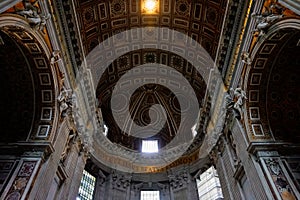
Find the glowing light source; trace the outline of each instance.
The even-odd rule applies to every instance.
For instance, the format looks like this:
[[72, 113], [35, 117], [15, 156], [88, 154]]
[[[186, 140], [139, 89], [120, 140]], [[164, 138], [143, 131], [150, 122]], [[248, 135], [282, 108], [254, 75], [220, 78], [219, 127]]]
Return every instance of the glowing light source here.
[[157, 153], [158, 151], [158, 141], [156, 140], [142, 140], [142, 152], [145, 153]]
[[152, 11], [155, 7], [155, 1], [151, 0], [147, 0], [145, 3], [145, 8], [148, 10]]
[[144, 0], [143, 3], [143, 13], [154, 14], [152, 13], [157, 13], [158, 11], [158, 0]]

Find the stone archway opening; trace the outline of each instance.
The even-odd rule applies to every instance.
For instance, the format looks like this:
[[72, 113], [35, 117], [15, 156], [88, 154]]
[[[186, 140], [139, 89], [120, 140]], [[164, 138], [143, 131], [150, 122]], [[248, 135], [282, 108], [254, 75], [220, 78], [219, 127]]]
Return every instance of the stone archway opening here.
[[31, 131], [35, 114], [34, 111], [35, 94], [32, 73], [29, 65], [29, 61], [26, 56], [29, 52], [22, 48], [9, 36], [0, 30], [0, 34], [4, 44], [1, 44], [0, 53], [1, 70], [0, 75], [2, 97], [0, 98], [1, 104], [1, 122], [6, 128], [2, 131], [1, 142], [5, 143], [10, 142], [25, 141]]
[[[299, 71], [300, 61], [299, 57], [300, 49], [299, 43], [300, 35], [299, 24], [288, 21], [279, 23], [270, 30], [266, 39], [260, 42], [256, 49], [255, 55], [248, 75], [247, 92], [248, 100], [246, 106], [247, 106], [248, 126], [248, 134], [250, 142], [253, 142], [252, 152], [258, 151], [263, 152], [261, 156], [265, 166], [270, 167], [265, 173], [271, 173], [274, 177], [278, 178], [276, 174], [271, 169], [275, 156], [277, 160], [276, 163], [280, 163], [282, 168], [284, 165], [286, 172], [278, 179], [287, 181], [290, 176], [290, 186], [296, 194], [299, 189], [299, 178], [297, 178], [299, 173], [299, 147], [300, 111], [299, 96], [300, 82]], [[276, 187], [282, 187], [279, 182], [275, 182]], [[284, 192], [279, 191], [278, 195], [285, 196]], [[290, 195], [293, 195], [290, 189]]]
[[298, 133], [300, 129], [300, 68], [300, 59], [298, 55], [300, 55], [300, 45], [299, 41], [300, 35], [300, 31], [295, 31], [294, 35], [283, 45], [281, 49], [278, 53], [272, 67], [269, 77], [268, 85], [266, 94], [267, 102], [267, 108], [268, 118], [270, 125], [271, 130], [275, 139], [284, 141], [289, 142], [298, 142], [300, 139], [300, 134]]
[[[1, 115], [3, 126], [7, 128], [2, 133], [3, 137], [0, 138], [0, 143], [7, 144], [22, 143], [37, 140], [46, 140], [50, 137], [53, 124], [56, 118], [55, 83], [49, 59], [42, 45], [33, 33], [29, 30], [20, 27], [7, 24], [0, 24], [0, 32], [2, 40], [0, 52], [1, 74], [1, 90], [2, 94], [1, 101]], [[20, 149], [20, 153], [25, 150]], [[13, 153], [8, 150], [8, 153]]]
[[273, 140], [279, 142], [295, 142], [299, 141], [299, 134], [296, 133], [299, 129], [300, 120], [299, 91], [299, 67], [300, 63], [296, 52], [300, 52], [299, 42], [300, 32], [299, 30], [291, 28], [284, 28], [272, 33], [260, 46], [257, 50], [252, 63], [253, 63], [249, 73], [249, 77], [247, 85], [248, 98], [247, 105], [247, 111], [250, 135], [250, 139], [259, 138], [265, 140]]

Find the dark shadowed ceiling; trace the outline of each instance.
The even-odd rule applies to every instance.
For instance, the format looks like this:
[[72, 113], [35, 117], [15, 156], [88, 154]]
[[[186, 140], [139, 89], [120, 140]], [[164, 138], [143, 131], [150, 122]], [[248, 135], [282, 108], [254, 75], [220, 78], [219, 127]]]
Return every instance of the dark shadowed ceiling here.
[[271, 129], [276, 139], [281, 140], [292, 142], [298, 142], [300, 138], [299, 134], [300, 126], [300, 67], [299, 69], [300, 61], [300, 43], [299, 45], [300, 31], [294, 31], [294, 33], [290, 39], [284, 44], [278, 53], [276, 60], [272, 67], [272, 70], [270, 74], [267, 92], [267, 106], [268, 116], [270, 123]]
[[252, 122], [252, 131], [261, 137], [267, 136], [272, 137], [279, 141], [292, 142], [297, 142], [300, 138], [298, 133], [300, 128], [300, 107], [299, 100], [300, 76], [299, 65], [300, 61], [299, 57], [300, 49], [299, 41], [300, 35], [299, 31], [291, 28], [286, 28], [272, 34], [262, 44], [255, 56], [249, 77], [247, 89], [249, 92], [249, 101], [247, 102], [250, 108], [250, 118]]
[[14, 142], [22, 140], [26, 140], [27, 136], [30, 131], [33, 122], [34, 112], [34, 90], [31, 71], [29, 69], [28, 62], [24, 52], [22, 52], [21, 47], [12, 39], [7, 35], [0, 31], [1, 38], [2, 38], [4, 43], [0, 45], [0, 68], [1, 92], [3, 95], [1, 99], [1, 120], [3, 124], [6, 128], [2, 132], [1, 142]]

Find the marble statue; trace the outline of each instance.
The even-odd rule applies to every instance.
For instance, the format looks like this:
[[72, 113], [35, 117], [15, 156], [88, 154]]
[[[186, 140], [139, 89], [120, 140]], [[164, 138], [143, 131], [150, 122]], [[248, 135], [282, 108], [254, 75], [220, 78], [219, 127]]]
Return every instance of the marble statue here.
[[36, 4], [38, 2], [36, 1], [33, 3], [25, 1], [24, 4], [25, 9], [24, 10], [20, 10], [16, 12], [17, 14], [21, 15], [26, 18], [26, 19], [30, 25], [34, 30], [39, 30], [43, 32], [46, 24], [46, 22], [50, 17], [51, 16], [48, 12], [48, 14], [41, 14], [43, 13], [39, 12], [39, 9]]
[[242, 62], [246, 64], [246, 65], [250, 65], [252, 63], [252, 59], [250, 57], [249, 53], [244, 51], [243, 51], [241, 56]]
[[283, 17], [282, 10], [277, 6], [279, 5], [272, 4], [268, 9], [267, 7], [265, 12], [261, 14], [254, 13], [253, 12], [251, 16], [256, 20], [256, 26], [254, 30], [251, 32], [258, 32], [258, 36], [262, 36], [265, 35], [267, 30], [271, 24], [273, 22]]
[[58, 95], [57, 99], [60, 104], [60, 112], [63, 117], [65, 115], [65, 111], [70, 107], [72, 107], [72, 99], [71, 101], [72, 97], [71, 90], [66, 90], [66, 89], [64, 86], [61, 90], [60, 94]]

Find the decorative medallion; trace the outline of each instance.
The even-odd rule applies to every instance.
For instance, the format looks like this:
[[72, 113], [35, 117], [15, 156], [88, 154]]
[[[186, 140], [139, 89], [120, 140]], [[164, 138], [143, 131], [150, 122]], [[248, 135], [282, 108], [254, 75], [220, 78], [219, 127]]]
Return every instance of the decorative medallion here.
[[90, 7], [86, 9], [83, 11], [83, 20], [85, 24], [89, 24], [94, 21], [95, 17], [94, 15], [94, 11], [93, 7]]
[[125, 14], [126, 14], [126, 1], [120, 0], [113, 0], [110, 5], [111, 15], [113, 17], [119, 17]]
[[211, 24], [211, 25], [215, 25], [217, 22], [218, 16], [218, 12], [215, 8], [211, 7], [209, 7], [208, 9], [207, 7], [206, 14], [206, 18], [207, 22]]
[[148, 53], [144, 54], [144, 63], [155, 63], [157, 59], [156, 56], [156, 54], [154, 53]]
[[176, 0], [175, 12], [177, 15], [184, 16], [189, 16], [190, 14], [190, 6], [191, 4], [186, 0], [178, 0], [177, 2]]

